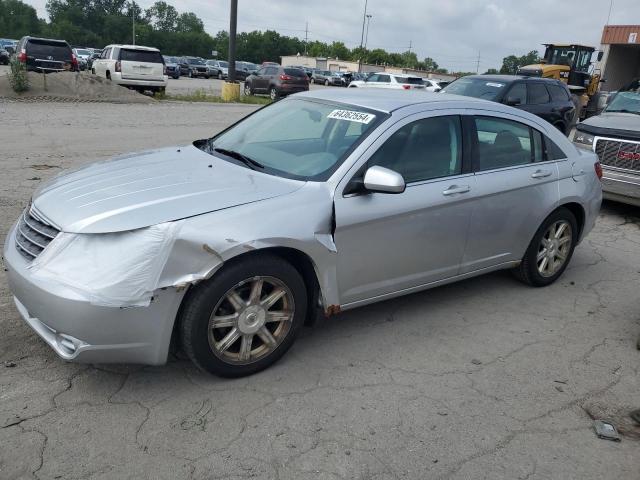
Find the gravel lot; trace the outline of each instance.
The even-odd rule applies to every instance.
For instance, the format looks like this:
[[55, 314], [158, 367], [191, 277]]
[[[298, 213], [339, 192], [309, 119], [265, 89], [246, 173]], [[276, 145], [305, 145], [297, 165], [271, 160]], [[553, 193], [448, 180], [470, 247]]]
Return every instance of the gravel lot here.
[[[235, 478], [328, 479], [350, 478], [565, 479], [637, 479], [640, 431], [626, 418], [629, 410], [640, 407], [637, 338], [640, 333], [640, 209], [605, 203], [596, 229], [578, 249], [568, 270], [558, 283], [545, 289], [527, 288], [502, 272], [340, 314], [307, 329], [285, 358], [269, 370], [246, 379], [225, 380], [202, 374], [183, 359], [173, 357], [165, 367], [77, 365], [64, 363], [23, 323], [14, 307], [4, 274], [0, 274], [0, 426], [0, 478], [131, 479]], [[63, 169], [120, 153], [185, 142], [210, 135], [252, 110], [252, 106], [175, 103], [149, 105], [0, 103], [0, 143], [2, 150], [0, 197], [0, 243], [38, 183]], [[599, 439], [593, 433], [591, 416], [610, 418], [625, 432], [620, 444]]]

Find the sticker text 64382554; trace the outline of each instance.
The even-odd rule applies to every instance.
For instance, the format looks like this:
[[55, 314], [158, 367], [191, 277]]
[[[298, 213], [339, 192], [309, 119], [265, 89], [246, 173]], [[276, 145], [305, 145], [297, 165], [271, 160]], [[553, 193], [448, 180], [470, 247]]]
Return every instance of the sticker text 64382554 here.
[[332, 119], [338, 119], [356, 122], [361, 123], [368, 124], [374, 119], [376, 115], [368, 113], [346, 110], [335, 109], [326, 117]]

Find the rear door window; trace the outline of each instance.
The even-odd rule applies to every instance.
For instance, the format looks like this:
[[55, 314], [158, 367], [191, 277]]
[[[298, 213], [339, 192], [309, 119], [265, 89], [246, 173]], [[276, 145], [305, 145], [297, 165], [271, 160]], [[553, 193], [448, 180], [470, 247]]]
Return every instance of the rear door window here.
[[397, 82], [403, 84], [409, 84], [420, 85], [424, 84], [423, 80], [419, 77], [395, 77]]
[[546, 88], [544, 84], [535, 82], [530, 82], [528, 85], [528, 91], [529, 97], [528, 104], [532, 105], [536, 105], [545, 104], [550, 102], [550, 98]]
[[532, 162], [533, 156], [530, 128], [526, 125], [502, 118], [477, 116], [475, 120], [478, 144], [477, 159], [477, 170], [482, 171], [527, 164]]
[[147, 63], [163, 63], [163, 59], [159, 51], [151, 51], [132, 49], [124, 49], [124, 48], [120, 50], [120, 61], [131, 61]]
[[562, 87], [558, 85], [547, 85], [547, 88], [550, 94], [553, 101], [556, 102], [563, 102], [571, 99], [570, 98], [568, 92]]
[[377, 81], [379, 82], [386, 83], [390, 83], [390, 76], [388, 75], [379, 75]]

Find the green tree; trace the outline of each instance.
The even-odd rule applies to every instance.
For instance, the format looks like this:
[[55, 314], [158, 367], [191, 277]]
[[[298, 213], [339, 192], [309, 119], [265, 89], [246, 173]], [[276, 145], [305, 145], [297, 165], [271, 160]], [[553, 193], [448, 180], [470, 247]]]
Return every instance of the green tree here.
[[504, 58], [503, 59], [503, 63], [499, 73], [503, 74], [516, 74], [519, 67], [527, 65], [539, 63], [540, 59], [537, 51], [533, 50], [525, 55], [519, 57], [515, 55], [510, 55]]
[[328, 56], [339, 59], [346, 60], [351, 58], [351, 53], [350, 51], [343, 42], [333, 41], [328, 47]]
[[204, 25], [201, 19], [200, 19], [192, 12], [186, 12], [179, 15], [176, 22], [176, 32], [193, 32], [204, 33]]
[[44, 25], [44, 21], [38, 19], [35, 8], [18, 0], [0, 0], [0, 32], [3, 37], [18, 39], [25, 35], [32, 34], [39, 34]]
[[145, 11], [145, 20], [157, 30], [168, 32], [175, 32], [179, 14], [176, 9], [172, 6], [163, 1], [158, 1]]

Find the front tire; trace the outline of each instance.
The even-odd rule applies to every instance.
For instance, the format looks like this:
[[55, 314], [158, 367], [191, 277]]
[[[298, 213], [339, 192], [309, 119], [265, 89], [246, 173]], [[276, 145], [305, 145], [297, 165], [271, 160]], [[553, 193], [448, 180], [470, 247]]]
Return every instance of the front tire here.
[[329, 86], [329, 81], [327, 80], [325, 80], [324, 83], [325, 86]]
[[253, 374], [268, 367], [284, 355], [294, 342], [306, 317], [307, 296], [303, 279], [292, 265], [276, 256], [265, 254], [231, 262], [211, 279], [198, 285], [191, 290], [179, 317], [179, 328], [182, 348], [196, 366], [208, 372], [225, 377], [238, 377]]
[[543, 287], [554, 283], [562, 274], [571, 260], [578, 238], [578, 226], [574, 215], [567, 208], [560, 208], [547, 217], [535, 234], [520, 264], [514, 271], [517, 278], [523, 282], [535, 287]]

